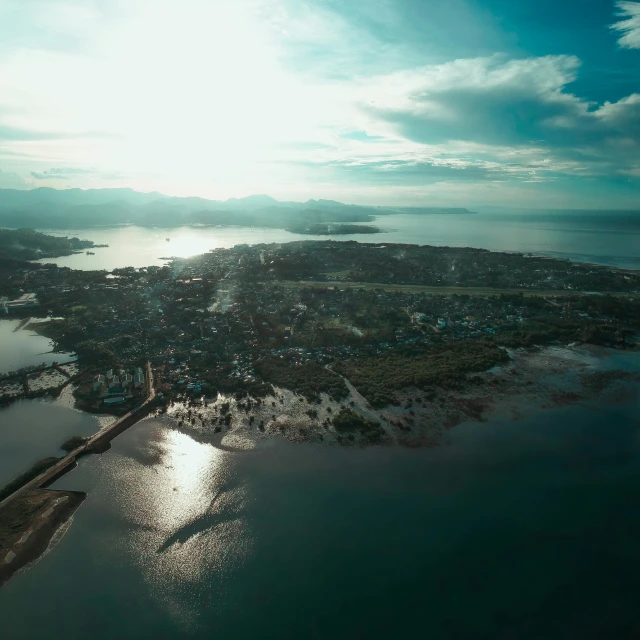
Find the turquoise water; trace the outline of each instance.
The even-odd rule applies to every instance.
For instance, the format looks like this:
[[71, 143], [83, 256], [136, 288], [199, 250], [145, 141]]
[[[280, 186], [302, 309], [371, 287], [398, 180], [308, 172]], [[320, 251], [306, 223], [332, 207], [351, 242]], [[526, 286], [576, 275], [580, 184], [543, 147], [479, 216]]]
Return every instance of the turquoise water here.
[[63, 232], [54, 229], [46, 232], [87, 238], [99, 244], [109, 244], [108, 248], [95, 249], [95, 255], [78, 254], [62, 258], [41, 260], [78, 269], [109, 269], [127, 266], [140, 267], [164, 263], [164, 257], [189, 257], [217, 248], [226, 248], [241, 244], [274, 243], [316, 239], [355, 240], [361, 242], [385, 242], [445, 246], [486, 248], [490, 250], [527, 252], [630, 269], [640, 269], [640, 212], [555, 212], [524, 210], [516, 211], [484, 209], [476, 215], [396, 215], [380, 216], [375, 223], [385, 232], [377, 235], [359, 234], [344, 236], [305, 236], [276, 229], [225, 227], [154, 229], [132, 226], [113, 228], [73, 229]]
[[452, 430], [447, 445], [434, 449], [369, 448], [365, 449], [319, 448], [274, 441], [264, 449], [241, 453], [225, 453], [175, 430], [164, 420], [148, 419], [122, 435], [106, 455], [82, 460], [78, 469], [57, 482], [57, 487], [89, 492], [62, 541], [32, 569], [17, 576], [0, 591], [0, 613], [4, 638], [37, 639], [46, 633], [65, 638], [212, 638], [242, 640], [252, 638], [369, 638], [426, 637], [441, 640], [476, 638], [561, 639], [632, 638], [640, 627], [640, 514], [636, 506], [640, 488], [640, 400], [635, 394], [615, 404], [592, 404], [544, 411], [518, 422], [497, 420], [465, 424]]

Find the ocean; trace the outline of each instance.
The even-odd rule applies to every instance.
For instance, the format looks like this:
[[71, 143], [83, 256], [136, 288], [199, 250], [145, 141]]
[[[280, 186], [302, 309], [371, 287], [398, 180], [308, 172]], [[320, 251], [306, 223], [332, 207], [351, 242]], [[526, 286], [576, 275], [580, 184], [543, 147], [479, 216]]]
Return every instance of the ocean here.
[[481, 248], [497, 251], [531, 252], [535, 254], [628, 269], [640, 269], [640, 212], [598, 211], [563, 211], [482, 209], [475, 215], [416, 215], [404, 214], [379, 216], [375, 223], [384, 233], [325, 236], [308, 236], [277, 229], [237, 227], [181, 227], [170, 229], [130, 226], [71, 229], [65, 231], [40, 229], [48, 234], [76, 236], [110, 246], [94, 250], [95, 256], [83, 253], [61, 258], [40, 260], [77, 269], [111, 269], [128, 266], [140, 267], [164, 264], [169, 257], [189, 257], [217, 248], [227, 248], [240, 244], [281, 243], [299, 240], [353, 240], [361, 242], [394, 243]]

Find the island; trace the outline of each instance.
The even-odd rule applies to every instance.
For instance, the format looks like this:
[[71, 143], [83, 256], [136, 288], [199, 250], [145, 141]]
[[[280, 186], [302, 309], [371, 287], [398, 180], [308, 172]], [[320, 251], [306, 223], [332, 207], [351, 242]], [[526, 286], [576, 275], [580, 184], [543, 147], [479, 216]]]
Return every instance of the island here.
[[292, 225], [286, 229], [293, 233], [309, 235], [343, 235], [366, 234], [375, 234], [383, 232], [377, 227], [369, 225], [346, 224], [336, 223], [317, 223], [313, 224], [306, 224]]

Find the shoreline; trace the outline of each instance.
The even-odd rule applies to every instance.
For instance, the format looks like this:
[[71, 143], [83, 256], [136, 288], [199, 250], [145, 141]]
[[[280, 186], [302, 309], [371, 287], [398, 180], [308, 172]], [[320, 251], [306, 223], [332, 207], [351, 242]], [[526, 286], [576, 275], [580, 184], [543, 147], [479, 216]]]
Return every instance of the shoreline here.
[[[478, 374], [471, 374], [462, 388], [433, 387], [426, 389], [408, 388], [399, 392], [399, 403], [375, 410], [347, 379], [348, 397], [341, 401], [330, 400], [324, 393], [320, 402], [310, 403], [291, 391], [277, 387], [275, 396], [265, 398], [258, 407], [253, 402], [251, 407], [226, 396], [201, 404], [174, 403], [166, 412], [158, 411], [151, 416], [199, 442], [227, 452], [236, 453], [262, 449], [283, 440], [291, 443], [363, 448], [370, 446], [409, 448], [426, 448], [446, 445], [448, 431], [463, 423], [506, 419], [515, 423], [533, 413], [593, 401], [609, 403], [624, 402], [636, 390], [640, 381], [640, 352], [579, 345], [575, 347], [550, 347], [510, 351], [510, 361]], [[86, 497], [86, 493], [36, 488], [28, 488], [0, 506], [0, 585], [45, 553], [56, 534], [69, 520]], [[366, 433], [337, 431], [330, 423], [341, 408], [351, 409], [367, 420], [377, 422], [384, 433], [379, 439], [369, 439]], [[233, 416], [229, 425], [216, 422], [229, 413]], [[606, 361], [624, 355], [619, 361]]]
[[[286, 227], [268, 225], [264, 226], [252, 224], [243, 225], [214, 223], [182, 224], [175, 226], [151, 225], [144, 225], [132, 223], [115, 223], [108, 225], [98, 225], [79, 227], [70, 226], [57, 228], [45, 227], [33, 227], [34, 231], [56, 236], [64, 234], [83, 232], [91, 233], [93, 231], [99, 232], [129, 228], [138, 228], [151, 232], [174, 232], [179, 229], [189, 229], [193, 230], [218, 228], [225, 229], [253, 229], [276, 230], [300, 235], [303, 242], [306, 238], [306, 234], [291, 231]], [[523, 255], [530, 254], [535, 257], [572, 262], [586, 266], [601, 267], [625, 273], [640, 274], [640, 269], [620, 266], [603, 262], [593, 262], [593, 256], [585, 256], [585, 260], [564, 257], [564, 252], [515, 248], [487, 249], [481, 246], [444, 244], [429, 245], [436, 247], [443, 247], [448, 246], [462, 248], [483, 249], [496, 253], [515, 253]], [[68, 254], [55, 257], [37, 258], [27, 260], [27, 262], [37, 264], [84, 253], [87, 249], [83, 249]], [[392, 219], [394, 215], [410, 215], [398, 212], [388, 215], [373, 214], [373, 222]], [[398, 230], [389, 228], [377, 227], [378, 232], [373, 234], [370, 242], [375, 242], [374, 238], [380, 234], [387, 234]], [[99, 248], [109, 248], [110, 244], [97, 244], [88, 249]], [[419, 246], [430, 243], [421, 241], [417, 241], [408, 244]], [[153, 262], [145, 266], [155, 265], [157, 261], [173, 258], [158, 258]], [[262, 244], [262, 242], [249, 242], [248, 245]], [[392, 239], [390, 243], [406, 244]], [[426, 216], [439, 215], [452, 215], [450, 214], [425, 214]], [[348, 234], [344, 241], [359, 242], [348, 238]], [[18, 227], [3, 227], [12, 230], [17, 230]], [[482, 215], [477, 212], [468, 212], [472, 215]], [[92, 270], [91, 268], [83, 269], [79, 267], [73, 267], [82, 270]], [[337, 224], [359, 224], [346, 222]], [[621, 260], [626, 256], [620, 256]]]
[[38, 559], [47, 551], [52, 540], [61, 527], [70, 519], [85, 499], [87, 494], [81, 492], [38, 489], [29, 492], [18, 499], [3, 507], [0, 513], [2, 526], [0, 530], [0, 587], [13, 577], [16, 573]]
[[[398, 392], [399, 403], [375, 410], [348, 380], [349, 396], [340, 402], [323, 395], [320, 403], [311, 403], [287, 389], [276, 388], [276, 394], [250, 406], [226, 396], [206, 400], [204, 404], [175, 403], [156, 415], [171, 422], [171, 426], [196, 440], [224, 450], [249, 450], [258, 448], [269, 440], [282, 438], [294, 442], [310, 442], [332, 446], [435, 446], [442, 444], [449, 430], [466, 421], [485, 422], [493, 418], [522, 419], [527, 412], [574, 404], [621, 393], [629, 386], [637, 387], [640, 380], [640, 352], [581, 345], [576, 347], [552, 347], [510, 350], [510, 361], [481, 373], [470, 375], [463, 388], [432, 387], [427, 390], [408, 388]], [[329, 423], [342, 408], [353, 409], [365, 419], [378, 422], [384, 432], [379, 441], [354, 433], [337, 432]], [[604, 371], [599, 368], [608, 358], [630, 353], [639, 361], [632, 371], [619, 368]], [[222, 423], [222, 416], [229, 413], [232, 417], [229, 425]]]

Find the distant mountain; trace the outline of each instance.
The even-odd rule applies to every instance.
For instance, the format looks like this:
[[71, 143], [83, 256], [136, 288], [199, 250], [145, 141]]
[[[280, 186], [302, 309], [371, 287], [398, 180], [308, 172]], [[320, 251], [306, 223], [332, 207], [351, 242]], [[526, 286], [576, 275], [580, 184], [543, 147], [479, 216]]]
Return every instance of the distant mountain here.
[[0, 189], [0, 227], [45, 229], [50, 228], [80, 228], [128, 223], [146, 226], [170, 227], [199, 224], [212, 224], [285, 228], [296, 225], [341, 222], [370, 222], [376, 216], [398, 213], [472, 213], [464, 209], [409, 207], [371, 207], [345, 204], [330, 200], [309, 200], [303, 203], [293, 202], [281, 202], [267, 195], [254, 195], [222, 201], [209, 200], [197, 197], [170, 197], [157, 192], [143, 193], [126, 188], [110, 189], [79, 189], [57, 190], [49, 187], [30, 190]]

